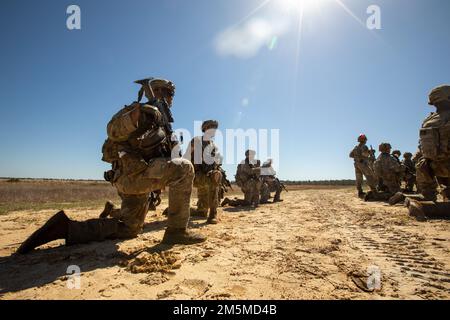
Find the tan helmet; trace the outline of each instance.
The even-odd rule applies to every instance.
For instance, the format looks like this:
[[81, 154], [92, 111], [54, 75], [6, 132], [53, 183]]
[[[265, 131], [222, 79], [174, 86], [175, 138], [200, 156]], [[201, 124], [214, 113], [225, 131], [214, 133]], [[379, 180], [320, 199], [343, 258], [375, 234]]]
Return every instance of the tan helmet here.
[[390, 153], [392, 147], [391, 146], [389, 143], [381, 143], [379, 146], [379, 151], [382, 153]]
[[269, 158], [270, 159], [268, 159], [263, 163], [262, 167], [266, 167], [267, 168], [272, 166], [273, 160]]
[[147, 78], [135, 81], [135, 83], [139, 84], [142, 86], [138, 94], [138, 102], [140, 102], [144, 94], [150, 100], [153, 98], [156, 90], [160, 91], [164, 96], [174, 96], [176, 87], [171, 81], [164, 79], [150, 77], [152, 78]]
[[254, 155], [252, 156], [256, 155], [256, 151], [252, 150], [251, 151], [250, 149], [246, 151], [245, 154], [245, 155], [247, 158], [251, 155]]
[[432, 89], [432, 90], [429, 94], [429, 105], [435, 105], [439, 103], [446, 102], [444, 101], [450, 102], [450, 85], [442, 85]]
[[206, 132], [209, 129], [217, 129], [219, 125], [218, 121], [214, 120], [207, 120], [203, 122], [201, 128], [202, 132]]
[[403, 156], [405, 157], [403, 158], [410, 159], [411, 159], [413, 155], [412, 154], [411, 152], [405, 152]]
[[400, 150], [394, 150], [392, 153], [392, 155], [398, 155], [396, 156], [401, 157], [401, 153], [402, 154]]
[[149, 82], [153, 90], [160, 90], [160, 92], [164, 94], [162, 95], [167, 95], [174, 96], [176, 88], [174, 84], [170, 81], [165, 79], [155, 78]]

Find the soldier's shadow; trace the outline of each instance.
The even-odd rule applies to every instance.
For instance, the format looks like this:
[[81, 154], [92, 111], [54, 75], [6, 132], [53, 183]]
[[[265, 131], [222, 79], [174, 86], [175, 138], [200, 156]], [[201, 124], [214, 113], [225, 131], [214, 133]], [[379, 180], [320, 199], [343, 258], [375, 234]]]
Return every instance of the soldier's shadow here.
[[244, 212], [253, 211], [257, 209], [257, 208], [249, 206], [243, 206], [239, 207], [224, 207], [221, 209], [225, 212], [234, 213]]
[[[119, 251], [119, 244], [127, 240], [119, 239], [70, 246], [62, 245], [62, 240], [60, 246], [43, 249], [38, 249], [25, 255], [15, 254], [5, 257], [0, 257], [0, 297], [6, 293], [15, 292], [43, 286], [47, 284], [54, 283], [58, 286], [67, 286], [67, 281], [73, 274], [73, 270], [80, 270], [82, 279], [84, 273], [98, 269], [102, 269], [119, 265], [121, 261], [131, 259], [143, 251], [152, 252], [159, 252], [171, 249], [174, 246], [159, 244], [129, 253]], [[166, 225], [166, 221], [153, 221], [144, 225], [143, 233], [152, 232], [163, 229]]]
[[450, 220], [450, 213], [446, 215], [434, 216], [428, 216], [427, 215], [426, 220]]
[[[154, 231], [158, 231], [166, 228], [167, 226], [167, 216], [165, 220], [154, 221], [147, 223], [145, 223], [143, 229], [143, 233], [151, 232]], [[199, 216], [191, 215], [189, 219], [189, 228], [199, 228], [202, 226], [207, 225], [206, 220], [207, 222], [207, 217], [203, 217]]]
[[2, 271], [0, 274], [0, 295], [10, 292], [15, 292], [31, 288], [39, 287], [53, 282], [57, 280], [63, 280], [57, 285], [66, 286], [65, 278], [73, 274], [74, 270], [80, 270], [82, 280], [82, 273], [118, 265], [121, 260], [127, 258], [127, 255], [118, 251], [118, 246], [119, 240], [109, 240], [102, 242], [93, 242], [88, 244], [69, 246], [61, 246], [45, 249], [38, 249], [25, 255], [13, 254], [10, 256], [0, 258], [0, 264]]

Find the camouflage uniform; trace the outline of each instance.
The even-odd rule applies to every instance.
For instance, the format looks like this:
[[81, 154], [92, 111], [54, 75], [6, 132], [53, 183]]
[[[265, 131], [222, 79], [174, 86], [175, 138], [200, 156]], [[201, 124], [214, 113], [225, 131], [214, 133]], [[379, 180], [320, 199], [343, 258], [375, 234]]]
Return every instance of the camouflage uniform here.
[[415, 180], [417, 191], [420, 194], [422, 194], [419, 184], [417, 182], [417, 165], [422, 158], [422, 153], [420, 150], [420, 145], [419, 148], [414, 155], [413, 154], [412, 161], [413, 161], [415, 166], [414, 171], [416, 173], [415, 178]]
[[395, 157], [386, 152], [382, 152], [374, 163], [374, 169], [376, 176], [383, 179], [383, 183], [387, 188], [388, 192], [392, 195], [400, 191], [401, 187], [401, 180], [405, 171], [403, 166], [399, 163]]
[[[437, 188], [440, 184], [442, 188], [442, 194], [446, 200], [450, 199], [450, 190], [449, 186], [450, 172], [450, 105], [446, 108], [442, 108], [433, 113], [424, 120], [420, 133], [420, 148], [423, 155], [416, 165], [417, 173], [417, 182], [418, 188], [427, 200], [435, 201], [437, 197]], [[448, 97], [447, 104], [450, 104], [450, 86], [443, 86], [442, 92], [447, 90]], [[433, 91], [430, 95], [430, 104], [436, 104], [433, 100]], [[437, 88], [432, 91], [441, 89]]]
[[[116, 188], [122, 200], [121, 209], [111, 211], [113, 217], [93, 219], [85, 221], [75, 221], [68, 219], [64, 212], [60, 212], [53, 217], [41, 228], [25, 241], [19, 249], [19, 253], [25, 253], [40, 245], [52, 240], [65, 238], [68, 245], [111, 239], [133, 238], [137, 236], [142, 230], [149, 205], [148, 199], [151, 191], [163, 189], [169, 185], [169, 205], [168, 226], [163, 240], [167, 243], [194, 243], [204, 241], [206, 238], [186, 232], [190, 214], [190, 199], [194, 174], [194, 169], [190, 161], [182, 158], [171, 159], [171, 146], [169, 132], [163, 128], [164, 122], [162, 115], [158, 108], [153, 105], [136, 102], [129, 106], [126, 106], [115, 115], [108, 124], [107, 132], [108, 138], [103, 147], [103, 160], [113, 163], [113, 169], [105, 175]], [[170, 82], [157, 79], [158, 83], [172, 87]], [[159, 100], [153, 103], [163, 103]]]
[[248, 204], [259, 205], [261, 183], [259, 179], [260, 168], [259, 167], [260, 165], [258, 160], [254, 165], [247, 161], [243, 163], [238, 165], [236, 177], [236, 181], [238, 185], [241, 189], [244, 194], [244, 199]]
[[404, 167], [397, 161], [395, 157], [390, 154], [391, 148], [390, 143], [382, 143], [379, 147], [380, 155], [374, 163], [374, 172], [377, 179], [383, 181], [384, 190], [380, 191], [371, 191], [365, 195], [365, 201], [388, 201], [392, 205], [404, 200], [404, 195], [400, 192], [401, 188], [401, 180], [405, 171]]
[[400, 164], [401, 164], [401, 160], [400, 159], [401, 155], [401, 151], [397, 150], [395, 150], [391, 153], [395, 160]]
[[186, 229], [189, 219], [189, 205], [192, 188], [192, 182], [194, 175], [192, 164], [187, 160], [180, 158], [171, 160], [170, 158], [157, 158], [148, 163], [138, 159], [123, 159], [118, 168], [124, 169], [114, 186], [118, 189], [122, 202], [120, 211], [116, 211], [112, 218], [106, 219], [93, 219], [81, 222], [75, 221], [70, 221], [67, 244], [83, 243], [91, 241], [99, 241], [110, 238], [132, 238], [137, 236], [142, 230], [148, 209], [148, 197], [150, 192], [169, 186], [169, 206], [168, 227], [176, 229]]
[[[212, 140], [204, 137], [196, 137], [192, 139], [184, 157], [192, 160], [194, 163], [195, 174], [194, 185], [197, 189], [198, 195], [197, 212], [205, 215], [209, 212], [208, 222], [217, 223], [217, 209], [219, 205], [219, 191], [221, 184], [222, 174], [219, 168], [220, 164], [220, 156], [216, 146]], [[202, 126], [202, 131], [204, 132], [210, 129], [216, 129], [218, 125], [216, 121], [205, 121]], [[208, 159], [204, 159], [206, 155]]]
[[404, 179], [405, 183], [405, 188], [407, 192], [413, 192], [414, 188], [414, 186], [416, 183], [416, 178], [415, 173], [416, 175], [415, 163], [412, 159], [412, 154], [408, 152], [407, 151], [404, 155], [404, 159], [402, 163], [403, 166], [405, 167], [406, 171]]
[[[425, 119], [420, 130], [420, 140], [418, 160], [416, 163], [416, 175], [418, 191], [423, 195], [424, 199], [430, 201], [408, 201], [407, 206], [411, 215], [422, 221], [425, 217], [435, 217], [450, 216], [450, 107], [450, 85], [443, 85], [433, 89], [429, 95], [429, 105], [436, 106], [436, 112], [431, 113], [431, 115]], [[437, 198], [437, 187], [440, 185], [444, 202], [436, 202]]]
[[259, 160], [253, 159], [254, 151], [247, 150], [246, 155], [246, 159], [238, 165], [237, 172], [235, 176], [237, 185], [239, 186], [244, 194], [244, 200], [236, 199], [232, 200], [225, 198], [221, 205], [242, 206], [248, 206], [252, 205], [257, 206], [260, 201], [260, 191], [262, 183], [261, 184], [260, 177], [261, 169]]
[[272, 164], [271, 160], [265, 163], [264, 163], [261, 169], [261, 182], [260, 203], [267, 203], [271, 196], [271, 192], [275, 192], [274, 202], [282, 201], [280, 197], [281, 196], [282, 188], [280, 181], [275, 177], [276, 173], [271, 164]]
[[[356, 180], [356, 185], [359, 195], [363, 194], [363, 190], [362, 186], [363, 182], [363, 176], [365, 176], [368, 184], [371, 190], [374, 191], [376, 190], [376, 181], [374, 177], [374, 173], [370, 161], [370, 156], [371, 154], [369, 148], [366, 146], [364, 138], [363, 140], [364, 142], [360, 141], [359, 145], [355, 146], [355, 148], [350, 153], [349, 157], [354, 159], [354, 163]], [[361, 137], [357, 140], [361, 140]]]

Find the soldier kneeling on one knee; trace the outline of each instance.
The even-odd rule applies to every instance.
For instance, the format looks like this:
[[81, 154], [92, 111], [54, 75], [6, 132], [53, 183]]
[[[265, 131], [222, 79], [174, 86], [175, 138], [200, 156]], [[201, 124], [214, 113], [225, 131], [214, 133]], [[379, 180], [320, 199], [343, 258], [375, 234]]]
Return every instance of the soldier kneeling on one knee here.
[[[41, 245], [57, 239], [65, 239], [67, 245], [112, 239], [121, 239], [134, 238], [142, 231], [149, 206], [149, 193], [169, 187], [168, 225], [162, 242], [166, 244], [192, 244], [205, 241], [206, 237], [192, 232], [187, 229], [190, 213], [190, 200], [194, 175], [194, 168], [190, 161], [180, 157], [178, 144], [173, 142], [171, 124], [173, 120], [170, 109], [175, 91], [175, 87], [172, 82], [162, 79], [149, 78], [135, 82], [142, 85], [137, 101], [125, 107], [113, 116], [107, 127], [108, 138], [103, 147], [103, 160], [112, 164], [112, 169], [106, 176], [117, 190], [122, 200], [121, 209], [115, 209], [108, 205], [101, 218], [84, 221], [70, 220], [62, 210], [47, 221], [44, 226], [31, 235], [18, 249], [18, 253], [26, 253]], [[140, 103], [144, 93], [149, 101], [145, 103]]]

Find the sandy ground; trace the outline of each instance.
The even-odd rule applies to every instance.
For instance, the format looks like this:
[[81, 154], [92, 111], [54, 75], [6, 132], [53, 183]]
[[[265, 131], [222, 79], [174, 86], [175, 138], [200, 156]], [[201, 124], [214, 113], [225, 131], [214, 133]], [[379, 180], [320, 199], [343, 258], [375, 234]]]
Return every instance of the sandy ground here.
[[[165, 220], [161, 213], [165, 203], [155, 212], [149, 213], [143, 234], [136, 239], [121, 242], [113, 241], [68, 247], [60, 246], [63, 242], [54, 242], [26, 256], [11, 255], [22, 241], [55, 211], [15, 212], [0, 217], [0, 299], [7, 299], [414, 299], [450, 299], [450, 220], [434, 220], [418, 222], [408, 216], [406, 208], [399, 206], [393, 207], [380, 203], [365, 203], [355, 197], [353, 188], [333, 189], [301, 190], [284, 193], [285, 202], [263, 205], [254, 210], [221, 209], [221, 222], [217, 225], [206, 225], [203, 219], [192, 218], [191, 226], [209, 237], [207, 243], [191, 246], [162, 246], [158, 244], [164, 232]], [[68, 210], [69, 216], [75, 219], [94, 218], [99, 210]], [[78, 284], [74, 277], [66, 273], [69, 265], [78, 265], [81, 271], [79, 289], [69, 289], [68, 284]]]

